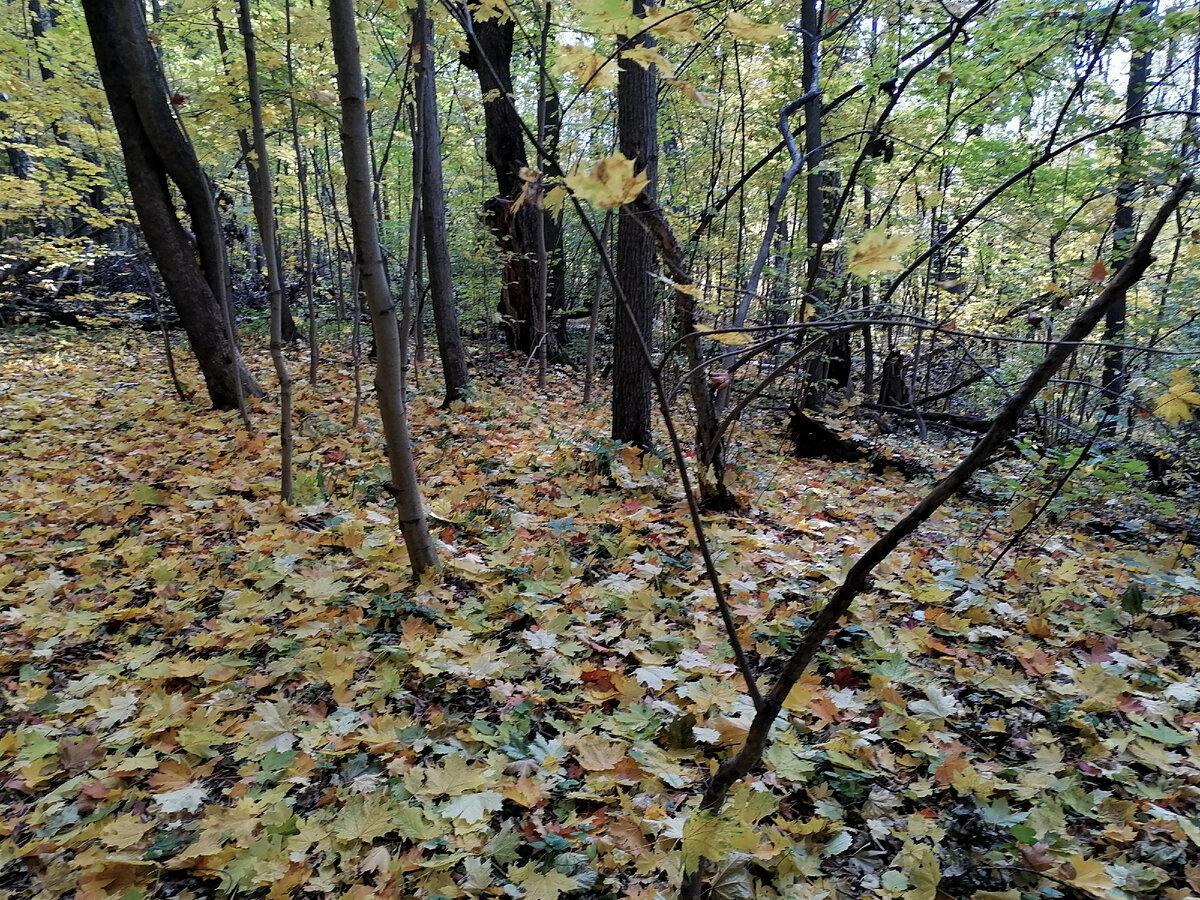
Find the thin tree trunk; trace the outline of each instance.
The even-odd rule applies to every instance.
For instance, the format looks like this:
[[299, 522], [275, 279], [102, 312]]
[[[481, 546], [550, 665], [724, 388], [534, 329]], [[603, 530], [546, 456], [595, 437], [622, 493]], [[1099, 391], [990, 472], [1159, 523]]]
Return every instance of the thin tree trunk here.
[[[548, 292], [549, 262], [547, 251], [546, 211], [542, 207], [543, 192], [541, 175], [539, 174], [537, 189], [535, 249], [537, 254], [537, 289], [535, 294], [536, 354], [538, 366], [538, 388], [544, 392], [546, 388], [547, 343], [549, 339], [548, 326]], [[551, 2], [545, 2], [542, 25], [538, 71], [537, 130], [537, 170], [540, 174], [545, 165], [540, 149], [545, 146], [547, 119], [547, 87], [546, 72], [547, 48], [550, 25]]]
[[[598, 261], [590, 310], [585, 365], [585, 376], [583, 392], [583, 403], [590, 402], [593, 390], [595, 371], [595, 354], [596, 338], [604, 278], [602, 266]], [[603, 245], [608, 246], [612, 217], [611, 211], [605, 214], [600, 236], [600, 240]]]
[[188, 396], [178, 378], [170, 336], [162, 310], [157, 290], [152, 285], [148, 292], [150, 296], [163, 342], [166, 363], [173, 385], [180, 400], [187, 400]]
[[514, 92], [511, 73], [515, 23], [511, 18], [473, 18], [477, 11], [473, 7], [464, 25], [472, 30], [474, 39], [461, 58], [464, 65], [476, 72], [483, 100], [485, 156], [495, 175], [498, 193], [484, 202], [484, 216], [503, 256], [499, 310], [503, 319], [506, 342], [509, 347], [525, 354], [533, 353], [536, 343], [536, 295], [538, 280], [536, 257], [536, 219], [540, 211], [531, 204], [525, 204], [513, 213], [513, 208], [525, 185], [520, 173], [528, 164], [521, 120], [515, 108], [506, 98]]
[[[413, 298], [415, 290], [419, 298], [419, 262], [421, 254], [422, 233], [421, 228], [421, 199], [424, 167], [423, 162], [424, 148], [422, 140], [413, 140], [412, 187], [406, 260], [401, 295], [401, 342], [405, 372], [409, 371], [410, 363], [408, 351], [410, 334], [415, 319]], [[415, 109], [411, 105], [408, 111], [410, 134], [417, 134]]]
[[[254, 152], [254, 141], [245, 128], [240, 127], [236, 129], [248, 188], [255, 208], [255, 218], [258, 219], [257, 198], [262, 191], [258, 182], [259, 170], [251, 165], [250, 160]], [[212, 11], [218, 46], [225, 74], [231, 90], [233, 86], [232, 73], [229, 58], [229, 48], [224, 25], [219, 14], [218, 6], [213, 4]], [[298, 338], [298, 330], [293, 318], [286, 298], [281, 295], [282, 321], [282, 335], [289, 344]], [[262, 248], [263, 263], [269, 267], [270, 254], [260, 234], [259, 244]], [[257, 252], [252, 255], [252, 268], [256, 278], [261, 274]], [[270, 303], [270, 277], [268, 271], [268, 306]]]
[[405, 399], [405, 377], [399, 328], [390, 291], [384, 273], [372, 195], [373, 182], [369, 154], [362, 69], [353, 0], [330, 0], [330, 18], [342, 115], [341, 135], [347, 183], [347, 198], [360, 276], [372, 313], [376, 343], [376, 387], [399, 523], [416, 578], [429, 570], [438, 568], [439, 562], [422, 503], [408, 427]]
[[[270, 352], [279, 383], [280, 399], [281, 496], [285, 503], [291, 503], [293, 490], [292, 380], [283, 351], [283, 316], [284, 308], [281, 265], [277, 235], [272, 175], [267, 150], [257, 63], [256, 47], [248, 0], [238, 0], [239, 25], [244, 45], [252, 123], [255, 177], [250, 182], [257, 189], [254, 197], [260, 237], [266, 256], [270, 310]], [[248, 173], [253, 165], [248, 156], [245, 161]]]
[[[1153, 53], [1152, 46], [1141, 36], [1131, 32], [1131, 41], [1135, 47], [1130, 63], [1126, 97], [1125, 118], [1128, 123], [1120, 131], [1120, 158], [1113, 231], [1114, 269], [1124, 264], [1132, 247], [1136, 233], [1136, 200], [1140, 181], [1134, 163], [1137, 156], [1143, 128], [1140, 118], [1145, 110]], [[1122, 292], [1107, 311], [1103, 340], [1108, 345], [1103, 356], [1102, 395], [1105, 399], [1104, 412], [1106, 434], [1116, 434], [1124, 406], [1122, 401], [1128, 382], [1124, 350], [1119, 346], [1124, 340], [1127, 311], [1127, 296]], [[1155, 13], [1154, 0], [1136, 0], [1137, 20], [1149, 18]]]
[[302, 263], [308, 322], [309, 356], [308, 378], [310, 385], [317, 386], [320, 355], [318, 340], [314, 288], [310, 210], [307, 180], [307, 162], [301, 146], [299, 129], [291, 35], [292, 31], [291, 0], [285, 0], [285, 19], [288, 35], [285, 51], [289, 93], [289, 105], [293, 150], [296, 162], [301, 214]]
[[[702, 352], [700, 335], [696, 328], [695, 299], [687, 290], [677, 289], [674, 294], [678, 333], [685, 347], [689, 388], [697, 420], [696, 438], [697, 472], [701, 504], [706, 510], [726, 511], [738, 508], [739, 501], [726, 482], [725, 447], [713, 396], [710, 390]], [[657, 243], [666, 270], [675, 284], [685, 287], [693, 283], [684, 255], [665, 216], [655, 203], [642, 196], [633, 202]]]
[[361, 362], [362, 358], [360, 285], [359, 268], [356, 260], [351, 266], [351, 296], [353, 315], [350, 338], [351, 342], [352, 374], [354, 389], [354, 399], [352, 417], [352, 430], [358, 430], [361, 415], [362, 395]]
[[445, 405], [467, 397], [470, 392], [470, 380], [460, 328], [451, 272], [448, 242], [446, 200], [443, 181], [439, 118], [436, 93], [432, 22], [428, 16], [425, 0], [419, 0], [412, 11], [414, 52], [418, 59], [416, 85], [419, 138], [424, 144], [422, 215], [434, 321], [446, 390]]

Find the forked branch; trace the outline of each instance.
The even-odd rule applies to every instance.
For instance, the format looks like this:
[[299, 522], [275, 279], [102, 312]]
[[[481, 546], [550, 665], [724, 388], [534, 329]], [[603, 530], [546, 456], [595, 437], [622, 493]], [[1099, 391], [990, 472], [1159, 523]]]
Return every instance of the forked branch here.
[[[941, 506], [961, 490], [1015, 429], [1023, 412], [1102, 319], [1109, 306], [1141, 278], [1153, 260], [1152, 251], [1155, 240], [1192, 185], [1192, 176], [1183, 178], [1159, 209], [1126, 262], [1089, 306], [1083, 310], [997, 414], [990, 427], [967, 456], [928, 493], [910, 512], [898, 521], [857, 559], [843, 580], [808, 627], [762, 700], [741, 749], [718, 768], [703, 797], [699, 808], [714, 813], [721, 808], [731, 787], [759, 764], [767, 746], [771, 728], [782, 709], [785, 700], [812, 661], [827, 635], [868, 585], [874, 569]], [[702, 892], [704, 867], [686, 876], [681, 892], [682, 900], [698, 900]]]

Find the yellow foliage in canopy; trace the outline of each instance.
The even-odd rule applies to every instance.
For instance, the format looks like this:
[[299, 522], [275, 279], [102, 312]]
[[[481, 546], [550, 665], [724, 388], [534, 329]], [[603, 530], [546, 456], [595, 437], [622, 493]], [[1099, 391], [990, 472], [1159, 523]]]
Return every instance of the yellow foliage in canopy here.
[[495, 20], [499, 23], [504, 23], [513, 20], [511, 9], [506, 0], [477, 0], [472, 16], [479, 21]]
[[577, 4], [580, 20], [584, 31], [597, 35], [612, 37], [635, 34], [644, 26], [640, 17], [633, 15], [631, 0], [586, 0]]
[[632, 49], [621, 51], [621, 57], [635, 62], [648, 70], [652, 65], [657, 67], [659, 76], [670, 76], [674, 74], [674, 66], [654, 47], [638, 47]]
[[659, 8], [646, 16], [646, 21], [651, 23], [650, 30], [656, 37], [680, 43], [693, 43], [700, 42], [704, 36], [697, 30], [697, 14], [693, 11], [678, 12], [663, 8]]

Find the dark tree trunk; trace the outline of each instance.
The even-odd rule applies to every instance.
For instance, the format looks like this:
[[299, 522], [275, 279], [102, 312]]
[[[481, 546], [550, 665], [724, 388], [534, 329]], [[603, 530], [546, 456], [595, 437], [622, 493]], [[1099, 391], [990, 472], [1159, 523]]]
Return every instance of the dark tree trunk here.
[[[460, 57], [464, 65], [476, 72], [483, 100], [486, 160], [495, 173], [498, 194], [484, 202], [484, 217], [504, 256], [499, 311], [503, 317], [506, 342], [509, 347], [524, 353], [533, 352], [535, 341], [535, 312], [538, 283], [536, 252], [538, 209], [532, 204], [523, 204], [514, 215], [512, 208], [525, 186], [519, 172], [529, 164], [521, 120], [510, 98], [513, 93], [511, 66], [514, 38], [514, 21], [472, 19], [475, 39]], [[548, 223], [546, 230], [546, 245], [552, 259], [561, 256], [561, 231]], [[548, 356], [556, 356], [556, 346], [547, 346]], [[551, 280], [555, 280], [556, 270], [552, 263]]]
[[253, 131], [253, 165], [248, 155], [244, 161], [248, 172], [255, 171], [253, 198], [260, 236], [267, 254], [268, 288], [270, 311], [270, 351], [280, 388], [281, 497], [285, 503], [291, 503], [293, 491], [293, 432], [292, 427], [293, 383], [283, 351], [285, 299], [272, 177], [266, 141], [257, 59], [257, 51], [250, 10], [250, 0], [238, 0], [239, 26], [243, 39]]
[[[729, 511], [739, 508], [740, 502], [727, 481], [726, 446], [716, 410], [715, 399], [704, 362], [700, 333], [696, 329], [696, 299], [686, 290], [675, 290], [674, 305], [677, 331], [685, 349], [689, 387], [697, 422], [695, 441], [697, 465], [696, 477], [700, 488], [701, 505], [708, 511]], [[653, 202], [642, 196], [633, 203], [655, 239], [665, 269], [675, 283], [682, 286], [694, 284], [685, 256], [662, 210]]]
[[[612, 435], [614, 439], [645, 448], [651, 446], [651, 411], [652, 379], [637, 343], [642, 339], [651, 347], [655, 308], [653, 269], [655, 254], [654, 244], [634, 205], [621, 207], [618, 223], [616, 260], [617, 276], [629, 311], [615, 310], [612, 410]], [[647, 202], [655, 203], [658, 159], [656, 75], [654, 71], [629, 60], [621, 60], [618, 80], [618, 142], [620, 151], [650, 180], [644, 192]], [[644, 36], [631, 40], [621, 40], [620, 47], [624, 50], [653, 45], [653, 40]], [[637, 16], [645, 13], [644, 0], [634, 0], [633, 11]]]
[[[148, 36], [144, 9], [138, 0], [86, 0], [84, 9], [100, 74], [121, 143], [132, 199], [146, 240], [202, 370], [213, 406], [220, 409], [237, 408], [241, 392], [261, 396], [262, 390], [245, 367], [235, 340], [225, 294], [226, 264], [222, 233], [211, 188], [192, 146], [172, 115], [165, 76]], [[186, 206], [194, 241], [179, 221], [167, 178], [177, 186]]]
[[451, 273], [448, 243], [446, 203], [443, 181], [439, 119], [436, 95], [433, 26], [423, 0], [413, 9], [414, 49], [419, 56], [417, 70], [418, 138], [423, 142], [422, 217], [435, 326], [446, 388], [445, 404], [467, 397], [470, 390], [470, 380], [460, 329]]
[[[1135, 208], [1139, 184], [1135, 163], [1142, 131], [1141, 122], [1136, 118], [1145, 113], [1153, 51], [1135, 32], [1130, 38], [1136, 49], [1131, 58], [1126, 97], [1125, 119], [1129, 122], [1121, 130], [1121, 146], [1113, 234], [1114, 256], [1113, 269], [1117, 270], [1125, 263], [1136, 239]], [[1118, 346], [1124, 339], [1127, 311], [1127, 296], [1123, 291], [1109, 307], [1106, 314], [1103, 341], [1110, 345], [1104, 352], [1102, 380], [1102, 395], [1105, 399], [1104, 415], [1106, 433], [1113, 434], [1118, 430], [1123, 408], [1122, 398], [1129, 380], [1123, 349]], [[1154, 0], [1139, 0], [1135, 6], [1139, 19], [1154, 15]]]
[[905, 407], [911, 404], [911, 396], [908, 383], [904, 376], [904, 369], [903, 358], [898, 350], [891, 350], [884, 361], [879, 384], [878, 403], [887, 406]]

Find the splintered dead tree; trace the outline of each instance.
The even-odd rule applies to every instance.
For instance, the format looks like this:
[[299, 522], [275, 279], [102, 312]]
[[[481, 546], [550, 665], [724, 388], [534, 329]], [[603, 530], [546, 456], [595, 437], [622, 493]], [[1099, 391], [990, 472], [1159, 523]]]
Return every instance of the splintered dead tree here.
[[376, 386], [399, 525], [416, 578], [439, 565], [435, 545], [427, 524], [419, 488], [406, 415], [404, 356], [394, 302], [385, 275], [372, 196], [373, 183], [368, 144], [367, 120], [360, 52], [353, 0], [330, 0], [330, 19], [342, 118], [341, 132], [347, 199], [360, 282], [370, 307], [376, 344]]
[[[201, 369], [212, 404], [216, 409], [241, 409], [245, 420], [243, 395], [262, 396], [263, 392], [243, 363], [234, 330], [232, 311], [226, 295], [227, 264], [222, 232], [211, 188], [193, 147], [172, 113], [165, 76], [148, 34], [145, 11], [140, 0], [85, 0], [83, 7], [100, 75], [121, 145], [132, 200], [145, 239]], [[184, 202], [192, 234], [182, 225], [170, 191], [173, 182]]]
[[279, 383], [280, 401], [281, 493], [283, 501], [291, 503], [293, 482], [292, 380], [283, 351], [284, 323], [283, 279], [277, 239], [273, 181], [268, 158], [258, 73], [256, 47], [248, 0], [238, 0], [239, 26], [242, 35], [247, 69], [248, 91], [251, 110], [254, 159], [246, 158], [247, 171], [254, 169], [256, 177], [250, 179], [257, 222], [267, 266], [270, 315], [270, 353]]
[[[799, 640], [759, 704], [745, 740], [738, 752], [723, 762], [707, 786], [699, 807], [702, 814], [718, 815], [732, 786], [758, 766], [769, 743], [771, 729], [782, 711], [785, 700], [813, 660], [827, 636], [867, 588], [875, 568], [949, 500], [958, 494], [1015, 430], [1023, 413], [1105, 316], [1113, 304], [1123, 298], [1151, 265], [1154, 241], [1193, 185], [1189, 174], [1173, 189], [1120, 269], [1097, 296], [1077, 317], [996, 415], [988, 429], [971, 451], [913, 508], [859, 556]], [[680, 896], [685, 900], [700, 900], [705, 874], [702, 866], [685, 877]]]

